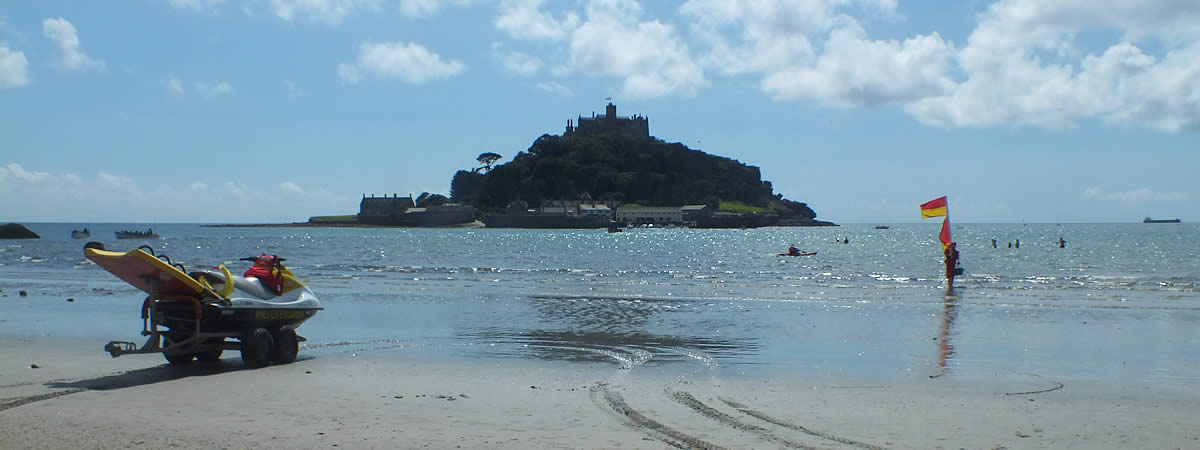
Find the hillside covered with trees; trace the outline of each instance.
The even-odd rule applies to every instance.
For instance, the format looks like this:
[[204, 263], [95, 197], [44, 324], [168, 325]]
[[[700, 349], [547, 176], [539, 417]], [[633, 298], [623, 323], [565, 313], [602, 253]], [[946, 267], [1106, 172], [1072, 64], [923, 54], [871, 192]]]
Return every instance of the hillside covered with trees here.
[[707, 204], [715, 209], [732, 205], [744, 212], [755, 211], [778, 215], [784, 222], [795, 223], [812, 222], [816, 215], [806, 204], [788, 200], [774, 193], [770, 182], [762, 180], [759, 168], [731, 159], [693, 150], [680, 143], [669, 143], [653, 138], [638, 138], [615, 133], [586, 136], [541, 135], [527, 151], [518, 153], [509, 163], [493, 166], [500, 154], [483, 153], [478, 160], [485, 167], [457, 171], [451, 183], [450, 199], [455, 202], [470, 204], [484, 211], [500, 211], [513, 201], [522, 200], [531, 208], [551, 200], [578, 200], [586, 194], [593, 200], [649, 206], [669, 206], [691, 204]]

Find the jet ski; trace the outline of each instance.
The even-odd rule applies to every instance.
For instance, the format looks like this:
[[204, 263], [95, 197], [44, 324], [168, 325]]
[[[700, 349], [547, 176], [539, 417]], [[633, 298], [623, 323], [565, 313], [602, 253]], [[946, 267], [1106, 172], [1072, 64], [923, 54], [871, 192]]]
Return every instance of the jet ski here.
[[85, 257], [124, 281], [148, 294], [140, 310], [144, 323], [142, 335], [150, 338], [140, 347], [128, 341], [111, 341], [105, 347], [112, 357], [140, 353], [162, 353], [171, 365], [190, 365], [193, 360], [212, 361], [220, 359], [224, 349], [240, 350], [243, 363], [249, 367], [291, 363], [296, 359], [302, 338], [296, 334], [296, 328], [323, 309], [311, 289], [282, 264], [284, 258], [262, 255], [240, 259], [255, 262], [245, 276], [232, 275], [224, 265], [189, 273], [184, 266], [146, 246], [125, 252], [108, 251], [99, 242], [89, 242], [84, 249]]

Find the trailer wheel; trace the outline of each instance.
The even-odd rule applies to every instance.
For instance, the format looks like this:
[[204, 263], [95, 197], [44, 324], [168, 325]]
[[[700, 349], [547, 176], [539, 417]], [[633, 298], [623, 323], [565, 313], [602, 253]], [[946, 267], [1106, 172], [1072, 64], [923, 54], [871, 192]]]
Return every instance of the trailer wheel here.
[[210, 338], [205, 341], [206, 345], [214, 346], [217, 348], [197, 353], [196, 359], [203, 362], [210, 362], [219, 360], [223, 353], [223, 346], [224, 338]]
[[164, 356], [170, 365], [175, 366], [179, 366], [190, 365], [193, 361], [196, 356], [197, 355], [189, 353], [181, 354], [172, 354], [164, 353]]
[[287, 364], [295, 361], [298, 354], [299, 341], [295, 331], [292, 329], [280, 329], [275, 335], [275, 346], [271, 359], [278, 364]]
[[273, 351], [274, 345], [274, 341], [270, 333], [265, 329], [260, 327], [258, 328], [252, 328], [244, 331], [241, 339], [242, 343], [241, 356], [244, 363], [247, 367], [256, 368], [265, 366], [270, 363], [270, 357]]

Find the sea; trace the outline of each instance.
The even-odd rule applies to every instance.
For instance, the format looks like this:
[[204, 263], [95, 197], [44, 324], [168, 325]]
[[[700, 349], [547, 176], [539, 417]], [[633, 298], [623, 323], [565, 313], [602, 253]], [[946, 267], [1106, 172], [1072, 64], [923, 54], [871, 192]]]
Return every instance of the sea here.
[[[724, 377], [800, 376], [920, 381], [943, 377], [978, 382], [1034, 377], [1061, 381], [1170, 386], [1185, 390], [1200, 387], [1200, 228], [1195, 224], [955, 224], [952, 229], [965, 271], [948, 290], [937, 236], [941, 221], [924, 223], [853, 224], [836, 227], [780, 227], [744, 229], [636, 228], [623, 231], [518, 229], [213, 227], [196, 224], [144, 224], [29, 223], [41, 239], [0, 241], [0, 338], [62, 338], [94, 340], [97, 353], [108, 340], [141, 341], [141, 294], [83, 257], [85, 241], [100, 241], [113, 251], [146, 245], [191, 269], [225, 264], [236, 273], [248, 268], [239, 258], [265, 253], [277, 255], [315, 291], [325, 309], [297, 330], [306, 338], [301, 357], [373, 357], [593, 366], [720, 374]], [[115, 230], [153, 228], [162, 238], [152, 240], [115, 240]], [[778, 257], [791, 244], [816, 256]], [[70, 231], [87, 226], [91, 239], [71, 239]]]

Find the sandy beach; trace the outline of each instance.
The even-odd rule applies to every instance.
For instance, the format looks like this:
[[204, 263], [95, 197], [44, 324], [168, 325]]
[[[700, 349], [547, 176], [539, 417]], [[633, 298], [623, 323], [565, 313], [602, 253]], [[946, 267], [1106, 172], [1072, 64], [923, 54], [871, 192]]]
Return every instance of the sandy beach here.
[[112, 359], [93, 341], [58, 338], [20, 338], [0, 343], [0, 440], [5, 448], [752, 448], [1200, 448], [1199, 414], [1196, 393], [1156, 390], [1151, 386], [1105, 387], [1028, 377], [982, 385], [957, 383], [951, 375], [905, 384], [861, 384], [830, 379], [747, 378], [677, 373], [639, 367], [624, 369], [612, 364], [514, 361], [499, 359], [470, 362], [408, 358], [403, 350], [376, 351], [367, 345], [350, 343], [304, 350], [294, 364], [248, 370], [233, 351], [217, 364], [172, 368], [156, 355], [133, 355]]

